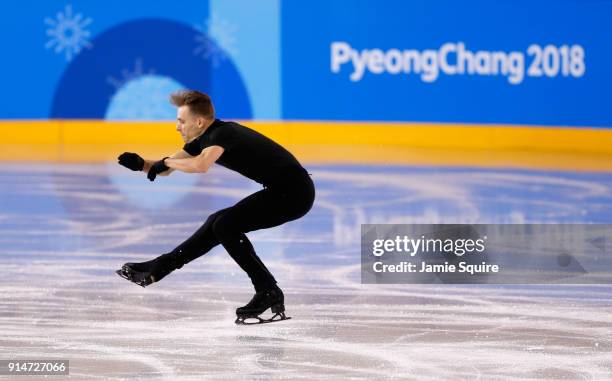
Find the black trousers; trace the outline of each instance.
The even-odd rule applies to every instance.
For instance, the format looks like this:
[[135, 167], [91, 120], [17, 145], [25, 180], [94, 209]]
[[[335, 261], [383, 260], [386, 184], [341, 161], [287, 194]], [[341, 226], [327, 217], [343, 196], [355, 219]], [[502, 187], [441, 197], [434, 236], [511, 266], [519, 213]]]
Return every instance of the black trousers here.
[[222, 244], [229, 254], [248, 275], [257, 291], [263, 290], [276, 284], [276, 280], [257, 255], [251, 243], [244, 233], [266, 228], [274, 227], [299, 218], [305, 215], [312, 207], [315, 196], [314, 184], [305, 170], [296, 170], [284, 175], [277, 181], [265, 186], [264, 189], [248, 196], [233, 206], [219, 211], [209, 216], [203, 225], [190, 237], [173, 251], [178, 267], [195, 259], [205, 254], [218, 244]]

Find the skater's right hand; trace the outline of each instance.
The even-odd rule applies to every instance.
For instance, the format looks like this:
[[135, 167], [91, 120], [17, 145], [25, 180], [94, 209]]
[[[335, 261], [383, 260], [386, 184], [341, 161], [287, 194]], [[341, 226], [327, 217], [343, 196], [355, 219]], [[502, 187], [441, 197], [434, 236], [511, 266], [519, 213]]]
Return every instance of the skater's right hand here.
[[133, 171], [142, 171], [144, 167], [144, 163], [145, 163], [144, 159], [135, 153], [125, 152], [118, 157], [118, 163], [123, 166]]

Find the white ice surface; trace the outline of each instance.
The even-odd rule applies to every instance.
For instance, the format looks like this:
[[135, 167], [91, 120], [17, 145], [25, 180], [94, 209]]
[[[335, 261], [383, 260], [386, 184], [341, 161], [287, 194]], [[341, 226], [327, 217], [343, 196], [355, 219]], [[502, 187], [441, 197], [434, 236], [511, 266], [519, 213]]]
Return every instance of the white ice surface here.
[[[157, 210], [136, 206], [112, 184], [123, 176], [132, 176], [105, 166], [1, 165], [0, 170], [0, 268], [0, 359], [70, 359], [70, 380], [195, 380], [274, 379], [437, 380], [612, 379], [612, 286], [556, 286], [362, 285], [359, 280], [358, 224], [382, 218], [397, 221], [436, 218], [451, 222], [464, 218], [488, 221], [521, 215], [524, 220], [581, 218], [609, 212], [609, 178], [588, 175], [503, 172], [407, 170], [407, 174], [349, 168], [315, 168], [319, 196], [312, 212], [302, 220], [250, 235], [259, 253], [285, 290], [289, 321], [259, 326], [235, 326], [233, 309], [247, 302], [252, 294], [248, 279], [220, 247], [145, 290], [117, 277], [113, 271], [124, 262], [148, 259], [176, 245], [200, 225], [207, 214], [257, 189], [228, 172], [215, 169], [216, 179], [204, 179], [189, 188], [173, 185], [171, 181], [138, 185], [149, 192], [182, 192], [175, 205]], [[487, 200], [493, 193], [498, 192], [497, 204], [505, 203], [506, 208], [491, 210]], [[42, 379], [22, 376], [19, 380]]]

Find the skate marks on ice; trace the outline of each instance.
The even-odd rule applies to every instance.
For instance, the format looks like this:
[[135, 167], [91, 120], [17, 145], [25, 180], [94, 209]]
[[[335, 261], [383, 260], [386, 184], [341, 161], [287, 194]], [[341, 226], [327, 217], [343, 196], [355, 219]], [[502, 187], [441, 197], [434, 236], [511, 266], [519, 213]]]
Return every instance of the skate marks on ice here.
[[[0, 170], [0, 264], [4, 270], [0, 288], [0, 358], [66, 358], [71, 360], [71, 375], [76, 379], [162, 379], [175, 380], [232, 379], [239, 375], [247, 379], [500, 379], [606, 379], [612, 374], [612, 288], [605, 286], [420, 286], [360, 285], [359, 280], [359, 224], [382, 222], [611, 222], [610, 175], [464, 169], [381, 167], [312, 167], [318, 193], [315, 207], [307, 217], [278, 228], [251, 233], [254, 244], [285, 290], [287, 314], [294, 319], [275, 324], [247, 327], [234, 325], [235, 310], [252, 296], [247, 279], [220, 248], [145, 289], [119, 279], [113, 271], [125, 262], [146, 260], [174, 246], [199, 226], [210, 212], [229, 205], [259, 188], [240, 177], [219, 169], [193, 183], [167, 178], [152, 183], [106, 166], [63, 165], [59, 166], [1, 165]], [[165, 199], [163, 206], [142, 202], [135, 195]]]
[[151, 292], [156, 285], [144, 290], [94, 282], [89, 286], [68, 281], [59, 287], [48, 284], [44, 296], [39, 286], [24, 285], [7, 289], [12, 296], [2, 298], [0, 346], [2, 358], [25, 357], [47, 358], [60, 355], [71, 360], [71, 375], [84, 379], [93, 375], [119, 379], [218, 379], [232, 377], [279, 379], [327, 379], [331, 378], [376, 379], [542, 379], [605, 379], [610, 373], [612, 346], [610, 288], [572, 290], [572, 296], [553, 290], [509, 289], [413, 286], [409, 289], [388, 287], [377, 290], [364, 290], [360, 288], [288, 287], [286, 294], [288, 308], [294, 319], [280, 323], [246, 327], [233, 325], [234, 309], [248, 299], [251, 290], [233, 288], [225, 283], [199, 284], [177, 281]]

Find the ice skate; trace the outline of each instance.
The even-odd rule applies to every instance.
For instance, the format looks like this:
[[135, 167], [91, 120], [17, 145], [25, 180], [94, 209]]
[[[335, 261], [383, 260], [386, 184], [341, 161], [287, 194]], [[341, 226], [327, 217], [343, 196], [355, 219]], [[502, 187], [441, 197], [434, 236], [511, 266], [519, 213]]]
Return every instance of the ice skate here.
[[[237, 317], [235, 323], [239, 325], [247, 325], [268, 323], [291, 319], [285, 315], [284, 298], [282, 291], [276, 285], [274, 288], [267, 290], [257, 292], [248, 304], [236, 310]], [[271, 309], [271, 311], [274, 315], [269, 318], [262, 318], [260, 315], [268, 309]]]
[[143, 287], [143, 288], [151, 284], [159, 281], [175, 269], [180, 267], [175, 266], [171, 252], [146, 262], [136, 263], [127, 263], [123, 265], [121, 269], [116, 271], [117, 274], [123, 278]]

